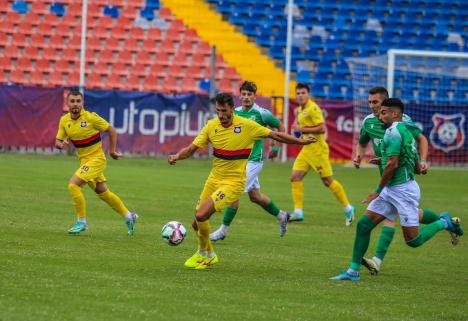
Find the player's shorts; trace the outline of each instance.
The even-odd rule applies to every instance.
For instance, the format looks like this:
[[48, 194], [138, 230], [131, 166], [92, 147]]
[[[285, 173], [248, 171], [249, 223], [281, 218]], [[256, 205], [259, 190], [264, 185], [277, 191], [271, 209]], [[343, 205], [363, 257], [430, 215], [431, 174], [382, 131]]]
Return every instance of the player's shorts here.
[[208, 177], [203, 190], [200, 196], [196, 207], [196, 211], [204, 201], [210, 197], [213, 201], [216, 212], [220, 212], [222, 211], [234, 202], [238, 200], [242, 194], [244, 189], [244, 182], [230, 182], [226, 180], [220, 180], [210, 177]]
[[302, 148], [295, 161], [293, 165], [293, 171], [299, 171], [308, 172], [312, 168], [321, 178], [332, 176], [333, 172], [330, 162], [329, 157], [329, 153], [328, 149], [321, 153], [311, 153], [308, 149]]
[[80, 168], [76, 169], [75, 175], [81, 179], [86, 182], [93, 182], [97, 183], [107, 181], [103, 173], [106, 167], [106, 159], [102, 157], [96, 157], [94, 158], [84, 158], [80, 159]]
[[245, 192], [249, 192], [254, 189], [260, 189], [260, 185], [258, 177], [263, 167], [263, 162], [257, 161], [249, 161], [247, 162], [246, 171], [246, 181]]
[[400, 225], [406, 227], [419, 226], [419, 219], [418, 212], [420, 196], [420, 190], [419, 186], [415, 180], [412, 180], [405, 183], [384, 188], [378, 197], [372, 201], [367, 208], [368, 210], [384, 216], [391, 221], [395, 221], [397, 215], [400, 215]]

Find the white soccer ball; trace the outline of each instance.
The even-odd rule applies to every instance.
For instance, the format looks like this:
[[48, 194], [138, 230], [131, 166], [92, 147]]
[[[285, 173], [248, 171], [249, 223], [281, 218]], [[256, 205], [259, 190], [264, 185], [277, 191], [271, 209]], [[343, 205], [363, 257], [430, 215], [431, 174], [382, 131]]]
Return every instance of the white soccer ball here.
[[161, 231], [161, 235], [164, 241], [168, 244], [172, 246], [175, 246], [181, 244], [185, 238], [187, 234], [187, 231], [183, 224], [177, 221], [170, 221], [163, 226]]

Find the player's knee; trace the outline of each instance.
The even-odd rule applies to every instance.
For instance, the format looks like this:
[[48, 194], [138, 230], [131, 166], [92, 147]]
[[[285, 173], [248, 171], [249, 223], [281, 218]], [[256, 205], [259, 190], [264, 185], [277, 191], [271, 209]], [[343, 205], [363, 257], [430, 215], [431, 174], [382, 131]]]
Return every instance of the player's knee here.
[[407, 240], [406, 243], [409, 246], [413, 248], [416, 248], [420, 246], [424, 243], [419, 234], [418, 236], [410, 240]]
[[356, 232], [358, 234], [365, 234], [371, 231], [375, 226], [375, 225], [372, 221], [367, 215], [363, 215], [358, 221]]
[[192, 223], [192, 228], [196, 231], [198, 231], [198, 227], [197, 222], [195, 219]]
[[207, 216], [202, 213], [197, 212], [195, 215], [195, 217], [196, 221], [201, 222], [203, 222], [207, 220], [208, 218]]
[[68, 190], [72, 193], [76, 192], [80, 190], [80, 187], [79, 186], [75, 184], [69, 183], [68, 186]]
[[255, 203], [259, 203], [261, 198], [259, 194], [257, 193], [249, 193], [249, 198], [251, 202]]

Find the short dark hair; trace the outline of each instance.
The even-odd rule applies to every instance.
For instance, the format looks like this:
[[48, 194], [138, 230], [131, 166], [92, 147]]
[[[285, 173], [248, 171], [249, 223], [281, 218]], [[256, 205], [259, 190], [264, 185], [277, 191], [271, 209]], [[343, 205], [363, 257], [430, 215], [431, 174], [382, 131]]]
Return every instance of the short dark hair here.
[[243, 91], [241, 90], [252, 92], [255, 94], [257, 91], [257, 87], [255, 83], [247, 80], [248, 81], [244, 81], [241, 85], [239, 91]]
[[233, 96], [229, 93], [225, 92], [221, 92], [216, 95], [215, 100], [218, 105], [223, 105], [228, 104], [231, 108], [234, 107], [234, 101]]
[[67, 101], [70, 96], [78, 96], [79, 94], [84, 101], [84, 97], [82, 93], [77, 89], [73, 89], [69, 91], [66, 97]]
[[377, 86], [375, 87], [371, 87], [373, 88], [369, 89], [368, 93], [371, 95], [379, 94], [383, 96], [385, 99], [389, 98], [389, 95], [387, 89], [385, 87]]
[[310, 89], [309, 85], [305, 83], [299, 82], [298, 84], [297, 82], [297, 86], [296, 84], [295, 90], [302, 89], [306, 89], [308, 93], [309, 92], [310, 94]]
[[398, 98], [387, 98], [382, 102], [381, 106], [387, 106], [385, 107], [395, 108], [399, 109], [403, 114], [404, 110], [404, 105], [402, 101]]

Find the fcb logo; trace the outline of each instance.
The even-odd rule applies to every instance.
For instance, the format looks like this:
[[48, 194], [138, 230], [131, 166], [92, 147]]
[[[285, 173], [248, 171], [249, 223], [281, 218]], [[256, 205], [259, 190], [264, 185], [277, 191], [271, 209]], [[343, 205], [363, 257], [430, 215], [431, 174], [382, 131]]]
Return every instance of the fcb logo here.
[[82, 121], [81, 123], [81, 127], [86, 127], [87, 126], [87, 122], [86, 121]]
[[241, 126], [235, 126], [234, 129], [234, 133], [238, 134], [241, 133]]
[[433, 115], [432, 119], [434, 126], [430, 134], [430, 140], [434, 147], [442, 150], [445, 152], [449, 152], [460, 148], [464, 145], [465, 137], [463, 126], [465, 120], [465, 116], [461, 113], [454, 114], [450, 115], [445, 115], [437, 113]]

